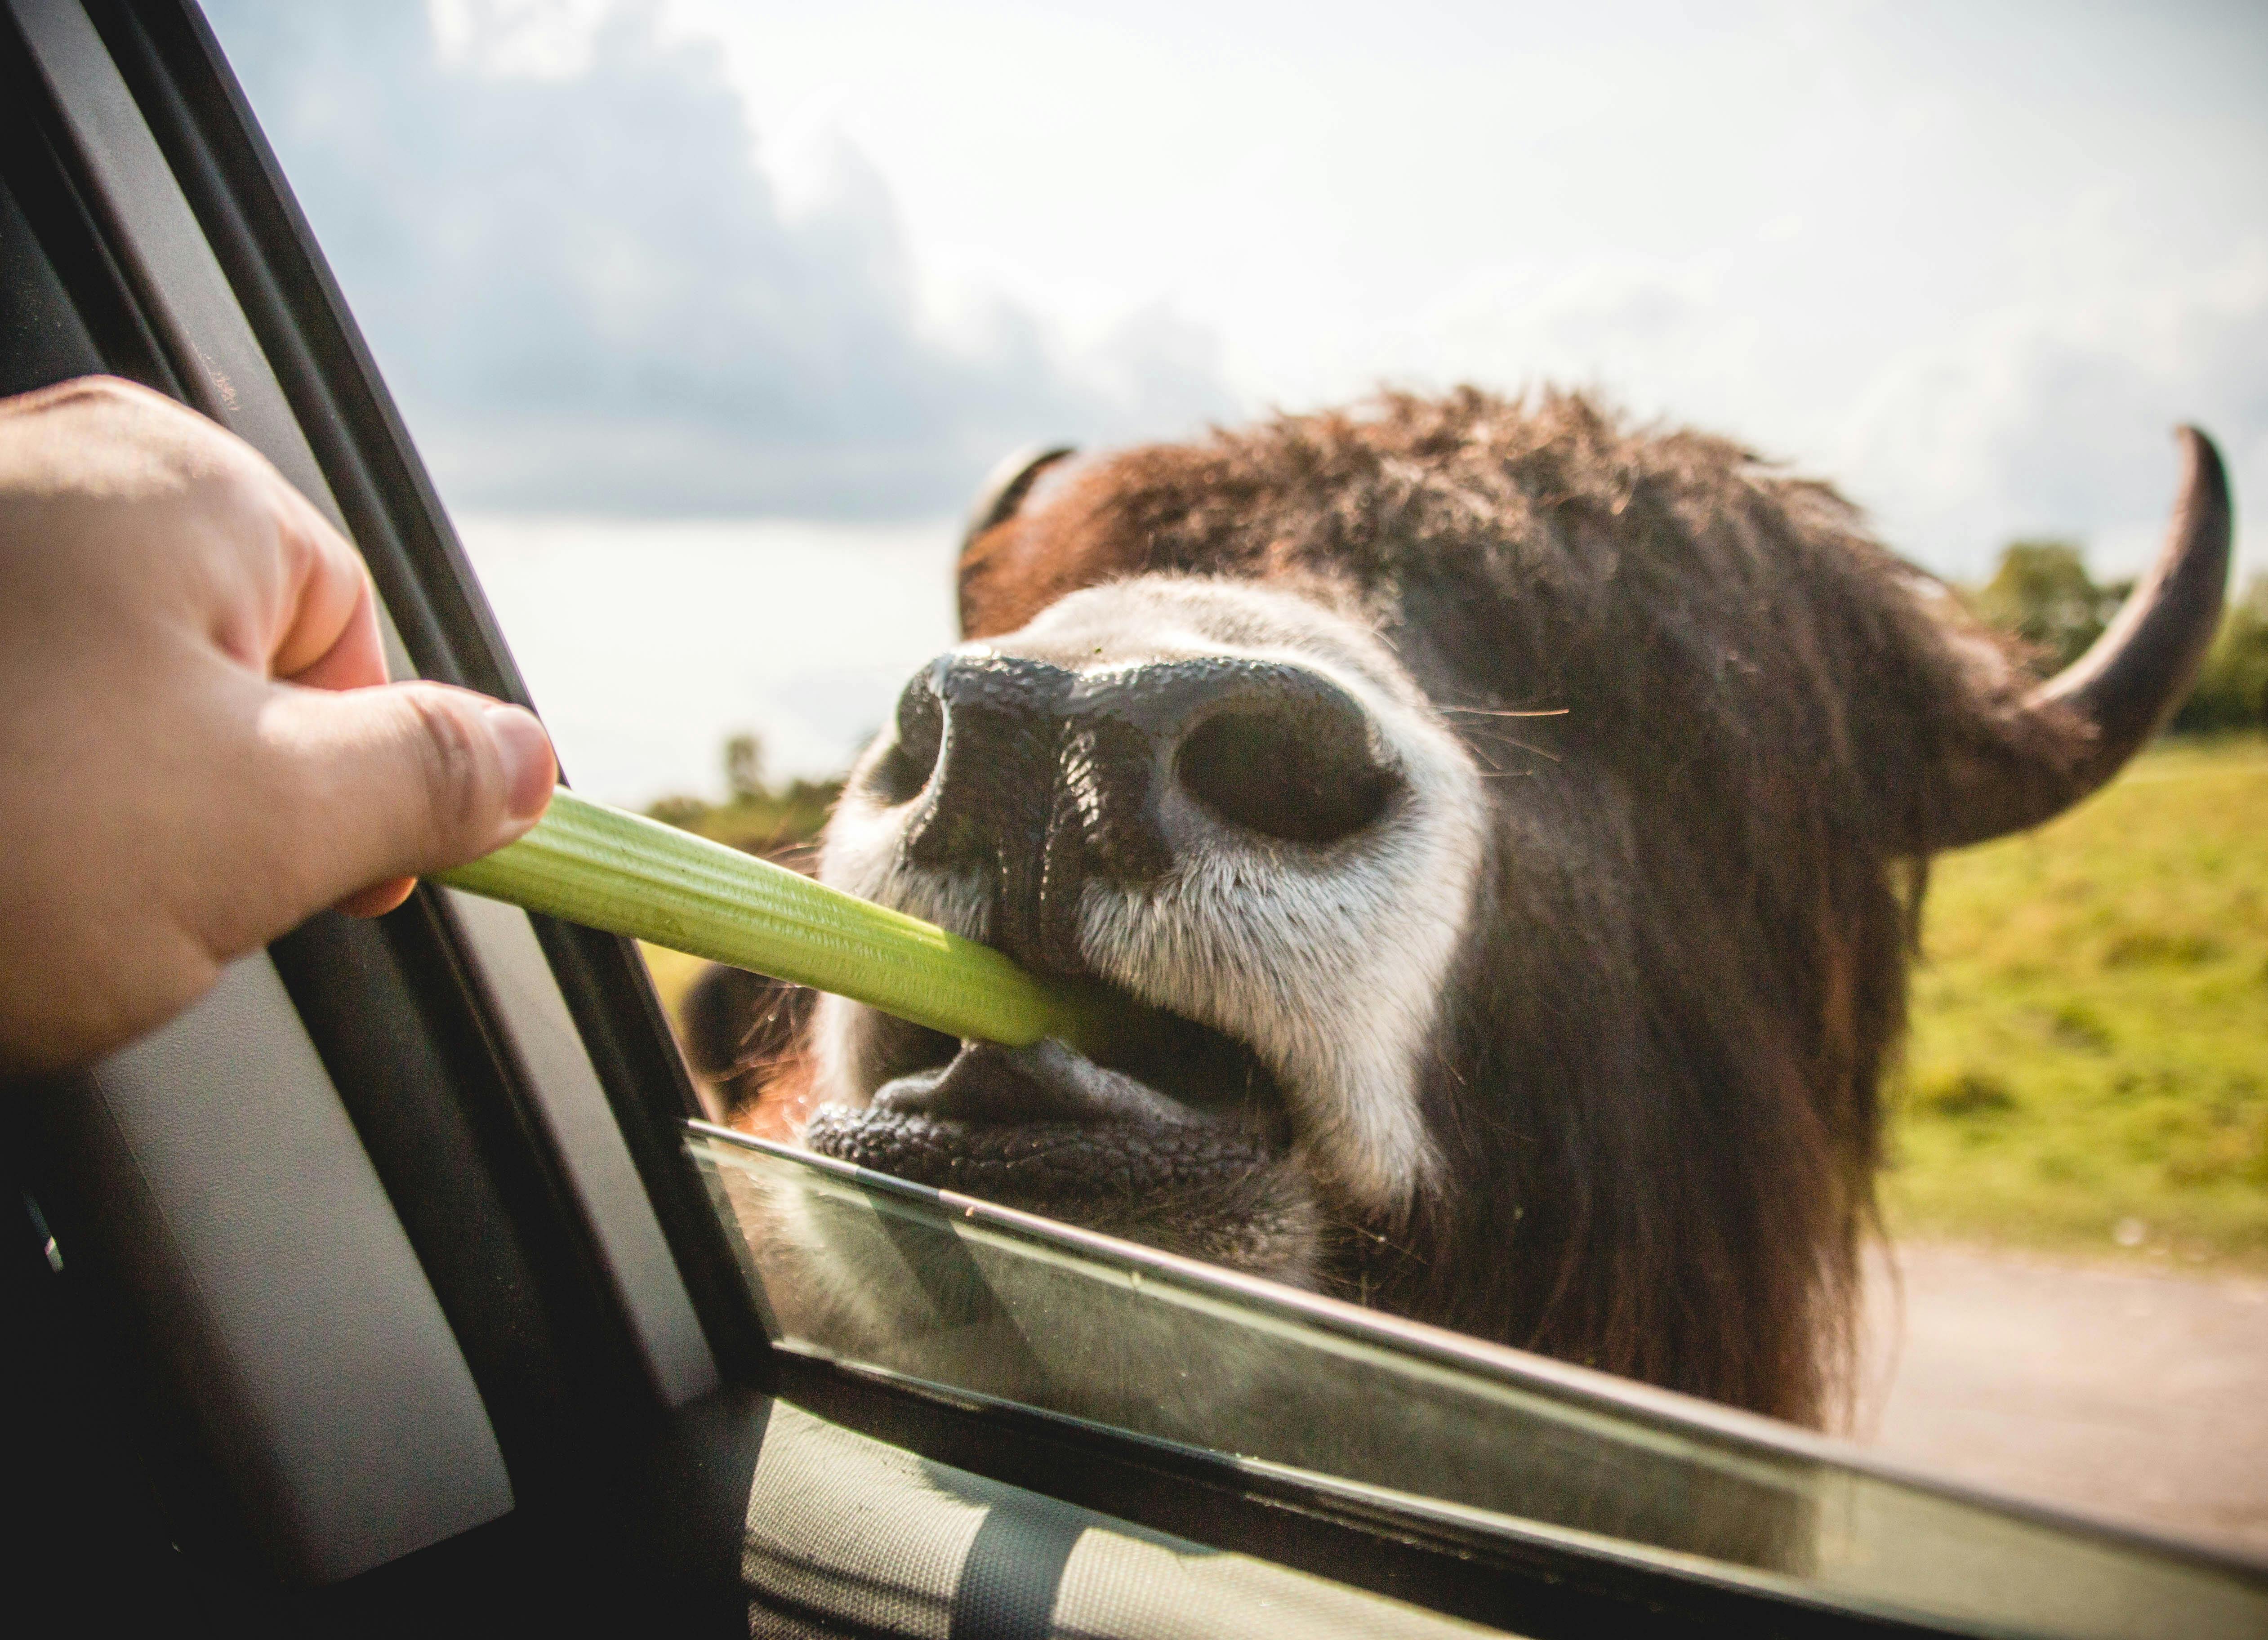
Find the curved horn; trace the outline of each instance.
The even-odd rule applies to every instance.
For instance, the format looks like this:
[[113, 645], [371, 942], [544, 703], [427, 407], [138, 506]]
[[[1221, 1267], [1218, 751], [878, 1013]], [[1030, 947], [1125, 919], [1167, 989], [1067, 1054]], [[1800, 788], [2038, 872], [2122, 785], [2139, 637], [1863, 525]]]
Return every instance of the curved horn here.
[[2223, 463], [2212, 440], [2193, 426], [2177, 430], [2185, 459], [2182, 487], [2166, 541], [2157, 559], [2104, 632], [2079, 660], [2028, 695], [1996, 753], [1958, 759], [1932, 810], [1923, 846], [1928, 850], [1960, 846], [2036, 826], [2073, 805], [2107, 783], [2185, 698], [2219, 628], [2229, 569], [2232, 509]]
[[968, 514], [961, 543], [963, 550], [979, 535], [1014, 515], [1043, 469], [1076, 453], [1076, 446], [1033, 445], [1012, 452], [989, 473]]

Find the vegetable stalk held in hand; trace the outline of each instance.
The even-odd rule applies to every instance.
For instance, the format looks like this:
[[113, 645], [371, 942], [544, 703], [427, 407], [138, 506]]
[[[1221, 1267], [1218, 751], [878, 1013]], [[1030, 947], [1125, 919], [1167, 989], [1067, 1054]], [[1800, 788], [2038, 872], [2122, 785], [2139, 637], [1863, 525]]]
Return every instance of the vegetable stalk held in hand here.
[[438, 874], [435, 879], [457, 889], [851, 998], [932, 1030], [1020, 1048], [1051, 1036], [1091, 1053], [1109, 1039], [1126, 1004], [1097, 989], [1041, 980], [998, 951], [904, 914], [866, 901], [725, 845], [584, 798], [561, 787], [542, 820], [526, 835], [481, 859]]

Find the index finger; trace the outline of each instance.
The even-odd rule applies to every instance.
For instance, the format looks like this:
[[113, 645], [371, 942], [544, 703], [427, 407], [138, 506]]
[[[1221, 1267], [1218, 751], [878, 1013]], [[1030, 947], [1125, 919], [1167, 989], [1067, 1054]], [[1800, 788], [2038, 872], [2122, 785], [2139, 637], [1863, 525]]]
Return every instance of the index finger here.
[[279, 527], [284, 549], [291, 560], [288, 599], [269, 664], [271, 675], [308, 687], [338, 690], [382, 684], [388, 680], [372, 586], [366, 569], [352, 545], [279, 476]]
[[280, 656], [275, 670], [279, 678], [308, 687], [338, 691], [384, 684], [389, 680], [372, 592], [366, 572], [356, 565], [360, 582], [356, 599], [330, 648], [296, 672], [284, 672]]

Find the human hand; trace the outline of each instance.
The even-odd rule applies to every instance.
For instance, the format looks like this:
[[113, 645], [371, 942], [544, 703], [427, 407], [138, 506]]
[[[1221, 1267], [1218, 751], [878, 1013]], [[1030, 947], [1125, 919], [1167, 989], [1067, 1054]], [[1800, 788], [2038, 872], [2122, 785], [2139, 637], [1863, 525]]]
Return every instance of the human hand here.
[[224, 965], [328, 906], [372, 916], [401, 903], [415, 877], [481, 856], [528, 830], [548, 805], [556, 769], [549, 739], [533, 715], [466, 691], [423, 682], [387, 683], [371, 585], [354, 548], [256, 452], [213, 423], [144, 388], [94, 378], [0, 401], [0, 1073], [53, 1070], [90, 1059], [154, 1026], [202, 994]]

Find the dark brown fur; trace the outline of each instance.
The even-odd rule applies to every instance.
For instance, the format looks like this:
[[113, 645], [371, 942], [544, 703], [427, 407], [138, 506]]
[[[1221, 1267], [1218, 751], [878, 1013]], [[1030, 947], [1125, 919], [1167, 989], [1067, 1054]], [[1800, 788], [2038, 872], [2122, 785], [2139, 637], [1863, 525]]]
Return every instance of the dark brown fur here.
[[1270, 580], [1307, 592], [1373, 624], [1492, 776], [1492, 851], [1421, 1087], [1445, 1181], [1404, 1224], [1344, 1224], [1327, 1259], [1326, 1284], [1399, 1313], [1764, 1412], [1816, 1423], [1834, 1411], [1881, 1148], [1881, 1085], [1904, 1027], [1904, 969], [1921, 880], [1915, 847], [1948, 765], [2050, 731], [2016, 715], [2020, 675], [1922, 577], [1882, 549], [1831, 488], [1775, 473], [1734, 443], [1690, 431], [1635, 430], [1577, 394], [1509, 401], [1466, 388], [1438, 400], [1391, 394], [1358, 410], [1285, 416], [1188, 445], [1135, 450], [1066, 474], [1061, 492], [983, 534], [962, 558], [960, 599], [968, 636], [1005, 633], [1076, 587], [1155, 570]]

